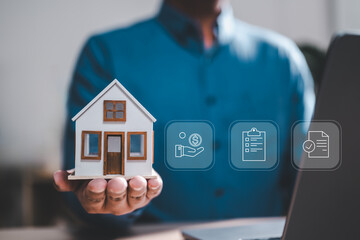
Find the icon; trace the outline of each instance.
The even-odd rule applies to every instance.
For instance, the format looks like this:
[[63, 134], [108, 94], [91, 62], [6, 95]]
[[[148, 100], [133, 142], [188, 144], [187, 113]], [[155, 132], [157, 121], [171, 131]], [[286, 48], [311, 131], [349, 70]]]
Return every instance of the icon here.
[[308, 134], [308, 138], [303, 144], [303, 149], [307, 154], [308, 152], [308, 158], [329, 158], [329, 135], [323, 131], [309, 131]]
[[182, 139], [184, 139], [186, 137], [186, 133], [184, 132], [180, 132], [179, 134], [179, 138]]
[[310, 153], [314, 151], [315, 149], [315, 143], [311, 140], [306, 140], [303, 144], [303, 149], [305, 152]]
[[275, 169], [279, 162], [279, 127], [275, 122], [269, 121], [236, 121], [229, 126], [229, 139], [230, 143], [229, 152], [229, 159], [231, 167], [240, 171], [266, 171]]
[[264, 131], [259, 131], [254, 127], [250, 129], [252, 130], [246, 131], [242, 131], [242, 161], [266, 161], [266, 132]]
[[175, 145], [175, 156], [176, 158], [187, 157], [195, 157], [200, 154], [200, 153], [204, 151], [204, 147], [200, 147], [196, 149], [188, 146], [179, 145]]
[[[187, 157], [195, 157], [204, 151], [204, 147], [198, 147], [200, 146], [202, 142], [202, 138], [200, 134], [196, 133], [194, 133], [189, 136], [189, 142], [192, 147], [188, 146], [185, 146], [180, 144], [176, 144], [175, 147], [175, 156], [176, 158]], [[182, 139], [183, 139], [187, 136], [186, 135], [184, 132], [180, 132], [179, 134], [179, 138]]]
[[292, 128], [292, 163], [295, 168], [307, 171], [319, 170], [336, 170], [341, 164], [341, 128], [340, 124], [332, 120], [314, 120], [312, 121], [300, 121], [294, 124]]
[[214, 144], [215, 132], [213, 124], [207, 121], [196, 121], [178, 120], [169, 122], [165, 127], [164, 142], [165, 149], [164, 162], [167, 168], [172, 171], [206, 171], [213, 167], [215, 160]]
[[198, 147], [202, 142], [202, 138], [198, 133], [194, 133], [190, 135], [189, 140], [190, 145], [194, 147]]

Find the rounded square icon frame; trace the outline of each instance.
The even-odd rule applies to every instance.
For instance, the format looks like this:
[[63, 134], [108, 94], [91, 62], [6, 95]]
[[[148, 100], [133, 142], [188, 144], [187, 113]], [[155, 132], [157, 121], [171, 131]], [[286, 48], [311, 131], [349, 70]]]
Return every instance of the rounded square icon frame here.
[[[214, 167], [215, 163], [215, 146], [214, 148], [215, 140], [215, 128], [213, 124], [210, 121], [206, 120], [173, 120], [168, 122], [165, 126], [164, 137], [164, 161], [165, 165], [169, 170], [174, 171], [208, 171]], [[212, 139], [212, 161], [210, 165], [208, 167], [204, 168], [198, 168], [194, 169], [190, 168], [175, 168], [171, 166], [167, 163], [167, 139], [166, 134], [167, 136], [167, 130], [170, 125], [174, 123], [180, 123], [178, 122], [183, 122], [187, 123], [191, 122], [196, 123], [203, 123], [207, 124], [211, 127], [213, 136]]]
[[[228, 159], [230, 167], [234, 170], [239, 171], [273, 171], [277, 168], [279, 164], [280, 148], [280, 131], [279, 127], [277, 123], [271, 120], [234, 120], [230, 125], [228, 131]], [[234, 165], [231, 160], [231, 131], [234, 126], [238, 123], [251, 123], [249, 122], [260, 123], [268, 123], [272, 124], [275, 128], [277, 133], [276, 140], [277, 138], [277, 150], [276, 148], [277, 154], [276, 163], [270, 168], [239, 168], [235, 166]]]
[[[342, 163], [342, 129], [340, 123], [334, 120], [320, 120], [302, 121], [300, 120], [295, 122], [292, 126], [291, 131], [291, 163], [294, 169], [298, 171], [334, 171], [340, 168], [340, 167]], [[334, 124], [338, 129], [339, 133], [339, 160], [335, 167], [331, 168], [303, 168], [296, 166], [298, 165], [294, 163], [294, 146], [293, 148], [294, 142], [294, 135], [293, 137], [294, 130], [297, 125], [301, 123], [309, 123], [309, 127], [312, 122], [316, 122], [321, 123], [321, 122], [330, 123]]]

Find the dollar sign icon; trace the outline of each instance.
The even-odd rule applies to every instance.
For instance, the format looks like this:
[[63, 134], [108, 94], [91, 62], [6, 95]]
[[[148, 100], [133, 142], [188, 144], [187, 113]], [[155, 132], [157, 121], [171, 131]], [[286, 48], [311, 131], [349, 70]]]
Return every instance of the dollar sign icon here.
[[190, 145], [194, 147], [198, 147], [202, 142], [202, 138], [198, 133], [194, 133], [189, 136], [189, 141]]

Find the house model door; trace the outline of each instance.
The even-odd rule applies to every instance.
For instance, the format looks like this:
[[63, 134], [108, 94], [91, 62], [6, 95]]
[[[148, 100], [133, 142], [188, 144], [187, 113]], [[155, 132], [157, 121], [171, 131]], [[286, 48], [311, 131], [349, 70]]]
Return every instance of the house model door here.
[[104, 136], [105, 138], [104, 164], [104, 175], [111, 174], [120, 174], [124, 175], [124, 132], [105, 132]]

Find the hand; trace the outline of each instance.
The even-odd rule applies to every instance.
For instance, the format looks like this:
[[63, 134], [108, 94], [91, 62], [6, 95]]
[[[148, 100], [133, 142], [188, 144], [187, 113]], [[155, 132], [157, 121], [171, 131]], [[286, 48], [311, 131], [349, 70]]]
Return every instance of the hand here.
[[158, 196], [161, 192], [163, 184], [161, 177], [157, 174], [157, 177], [152, 179], [147, 180], [140, 176], [136, 176], [128, 181], [121, 177], [116, 177], [108, 181], [104, 179], [82, 180], [68, 180], [67, 177], [74, 170], [66, 171], [62, 171], [60, 170], [54, 173], [54, 184], [57, 190], [63, 192], [74, 192], [83, 207], [88, 213], [95, 214], [101, 213], [106, 214], [123, 215], [145, 206], [154, 198]]
[[188, 146], [179, 145], [175, 145], [175, 157], [184, 157], [182, 156], [190, 157], [194, 157], [198, 155], [199, 154], [204, 151], [204, 147], [200, 147], [196, 149]]
[[199, 154], [204, 151], [204, 147], [200, 147], [196, 149], [188, 146], [183, 146], [184, 150], [184, 154], [183, 154], [184, 156], [193, 157], [197, 156]]

